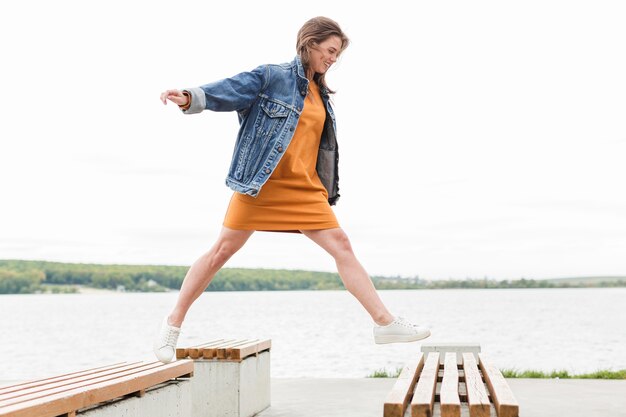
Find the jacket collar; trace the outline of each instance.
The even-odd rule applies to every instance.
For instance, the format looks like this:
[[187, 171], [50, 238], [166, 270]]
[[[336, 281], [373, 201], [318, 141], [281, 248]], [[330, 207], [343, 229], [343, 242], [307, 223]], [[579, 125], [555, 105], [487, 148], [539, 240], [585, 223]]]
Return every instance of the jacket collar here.
[[[299, 55], [297, 55], [292, 62], [292, 67], [296, 72], [298, 76], [297, 82], [298, 88], [303, 95], [305, 95], [308, 89], [308, 85], [309, 81], [306, 77], [305, 71], [303, 66]], [[327, 98], [329, 96], [328, 89], [323, 86], [320, 86], [320, 93], [322, 96]]]

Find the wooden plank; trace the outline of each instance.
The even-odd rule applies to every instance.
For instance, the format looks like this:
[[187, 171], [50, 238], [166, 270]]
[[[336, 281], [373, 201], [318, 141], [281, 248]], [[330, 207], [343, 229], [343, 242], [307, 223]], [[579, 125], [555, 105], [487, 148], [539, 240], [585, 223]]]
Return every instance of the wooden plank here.
[[154, 367], [144, 367], [137, 371], [110, 376], [63, 387], [59, 387], [45, 394], [34, 394], [7, 401], [0, 405], [0, 416], [23, 417], [53, 417], [70, 413], [79, 409], [133, 393], [141, 390], [193, 372], [193, 360], [184, 360], [166, 364], [160, 364]]
[[271, 339], [256, 340], [256, 341], [233, 348], [231, 350], [229, 354], [229, 358], [235, 360], [242, 360], [249, 356], [256, 355], [261, 352], [271, 349]]
[[475, 356], [471, 353], [462, 353], [463, 367], [465, 374], [465, 382], [467, 390], [468, 404], [469, 405], [470, 417], [490, 417], [490, 403], [489, 398], [477, 366]]
[[481, 351], [481, 346], [477, 343], [447, 343], [435, 342], [433, 343], [423, 343], [420, 350], [425, 353], [436, 352], [440, 352], [440, 364], [444, 364], [444, 354], [450, 352], [456, 352], [457, 356], [457, 364], [462, 365], [462, 353], [469, 352], [474, 353], [476, 358], [478, 353]]
[[508, 384], [499, 369], [494, 366], [490, 363], [485, 361], [483, 354], [479, 354], [479, 366], [483, 373], [483, 376], [487, 384], [493, 402], [495, 406], [498, 417], [519, 417], [519, 404], [512, 392]]
[[256, 339], [218, 339], [206, 343], [184, 348], [177, 348], [176, 353], [177, 359], [187, 358], [196, 359], [240, 360], [242, 360], [248, 356], [255, 355], [263, 351], [271, 348], [271, 339], [262, 340]]
[[217, 339], [210, 341], [195, 345], [190, 346], [186, 348], [177, 348], [176, 351], [176, 358], [179, 359], [183, 359], [188, 357], [189, 355], [189, 349], [197, 348], [201, 348], [207, 346], [209, 346], [213, 344], [218, 343], [223, 341], [223, 339]]
[[225, 343], [229, 342], [229, 340], [221, 339], [216, 339], [216, 340], [196, 347], [192, 347], [187, 349], [188, 351], [189, 357], [193, 359], [197, 359], [204, 358], [206, 350], [212, 350], [215, 346], [219, 346]]
[[[75, 372], [42, 379], [28, 381], [17, 384], [0, 387], [0, 400], [3, 395], [44, 385], [66, 380], [72, 378], [78, 377], [97, 372], [100, 372], [125, 366], [132, 365], [133, 363], [120, 362], [115, 364], [83, 370]], [[136, 364], [141, 362], [135, 362]]]
[[228, 339], [226, 340], [222, 340], [222, 342], [212, 345], [213, 346], [203, 348], [202, 358], [204, 359], [208, 359], [217, 358], [217, 353], [219, 348], [222, 348], [227, 347], [232, 344], [236, 342], [236, 339]]
[[68, 374], [57, 377], [23, 383], [7, 391], [0, 395], [0, 406], [9, 400], [30, 395], [45, 393], [57, 388], [66, 387], [70, 385], [92, 380], [106, 376], [115, 375], [137, 369], [139, 367], [144, 367], [147, 365], [142, 362], [136, 362], [128, 364], [106, 367]]
[[415, 385], [424, 365], [424, 354], [420, 352], [416, 357], [405, 365], [397, 379], [392, 389], [387, 396], [384, 405], [384, 417], [403, 417], [408, 404], [411, 398]]
[[217, 359], [229, 359], [229, 355], [233, 348], [251, 343], [254, 343], [258, 341], [258, 339], [252, 340], [245, 339], [243, 340], [238, 340], [226, 346], [218, 347], [216, 355]]
[[431, 352], [428, 355], [416, 385], [412, 400], [411, 401], [411, 417], [428, 417], [432, 416], [435, 397], [435, 390], [437, 382], [437, 378], [439, 365], [439, 352]]
[[35, 387], [14, 393], [9, 397], [3, 397], [0, 403], [0, 407], [6, 406], [45, 397], [48, 395], [69, 391], [98, 382], [108, 380], [112, 380], [118, 377], [129, 375], [159, 366], [160, 362], [153, 362], [151, 363], [141, 363], [112, 370], [108, 370], [81, 376], [76, 378], [59, 381], [47, 385]]
[[185, 348], [176, 348], [176, 355], [177, 359], [184, 359], [190, 357], [197, 359], [203, 356], [203, 349], [224, 342], [224, 339], [217, 339], [196, 345]]
[[459, 393], [459, 378], [457, 366], [457, 354], [454, 352], [449, 352], [445, 354], [444, 369], [444, 373], [440, 391], [440, 395], [441, 417], [460, 417], [461, 411]]

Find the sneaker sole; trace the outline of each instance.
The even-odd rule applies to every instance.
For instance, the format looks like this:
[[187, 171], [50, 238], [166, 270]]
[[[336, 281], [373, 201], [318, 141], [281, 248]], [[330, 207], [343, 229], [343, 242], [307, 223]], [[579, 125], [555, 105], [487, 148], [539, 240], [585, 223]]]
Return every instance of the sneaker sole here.
[[411, 342], [422, 340], [430, 336], [431, 335], [430, 330], [426, 332], [420, 333], [413, 335], [386, 335], [374, 336], [375, 342], [377, 344], [402, 343]]
[[176, 354], [175, 356], [175, 351], [174, 349], [174, 354], [169, 355], [165, 353], [161, 353], [159, 348], [155, 346], [153, 346], [153, 352], [158, 360], [163, 363], [170, 363], [174, 361]]

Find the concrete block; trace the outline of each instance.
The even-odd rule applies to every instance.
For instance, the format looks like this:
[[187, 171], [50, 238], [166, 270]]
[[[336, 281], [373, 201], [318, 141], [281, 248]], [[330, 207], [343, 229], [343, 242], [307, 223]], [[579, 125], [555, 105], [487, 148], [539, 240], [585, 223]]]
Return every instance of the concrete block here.
[[187, 417], [191, 415], [192, 397], [192, 389], [191, 380], [181, 379], [182, 380], [171, 381], [157, 386], [147, 391], [143, 397], [127, 397], [108, 402], [90, 409], [78, 412], [77, 415], [83, 417]]
[[[451, 352], [455, 352], [457, 357], [457, 364], [462, 364], [462, 353], [473, 353], [478, 364], [479, 359], [477, 354], [481, 352], [480, 344], [474, 343], [424, 343], [421, 348], [421, 351], [426, 354], [424, 359], [427, 359], [429, 352], [436, 352], [442, 353]], [[444, 364], [445, 354], [440, 354], [440, 364]]]
[[270, 352], [266, 351], [246, 358], [240, 362], [227, 360], [194, 360], [194, 376], [191, 380], [192, 386], [192, 417], [251, 417], [270, 406]]

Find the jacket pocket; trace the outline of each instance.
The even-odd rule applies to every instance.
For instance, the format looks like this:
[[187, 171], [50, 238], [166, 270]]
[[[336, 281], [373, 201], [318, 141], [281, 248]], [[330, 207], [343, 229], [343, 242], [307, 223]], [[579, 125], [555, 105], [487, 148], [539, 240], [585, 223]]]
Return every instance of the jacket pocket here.
[[289, 110], [285, 105], [265, 98], [260, 104], [261, 110], [258, 115], [255, 125], [256, 132], [258, 137], [261, 138], [271, 137], [275, 132], [280, 131], [280, 129], [284, 124], [289, 114]]
[[289, 108], [282, 104], [268, 99], [264, 99], [260, 104], [260, 110], [255, 122], [255, 139], [253, 144], [250, 148], [250, 154], [243, 173], [245, 179], [252, 177], [257, 173], [269, 153], [269, 146], [274, 143], [276, 138], [284, 126], [288, 118], [290, 112]]

